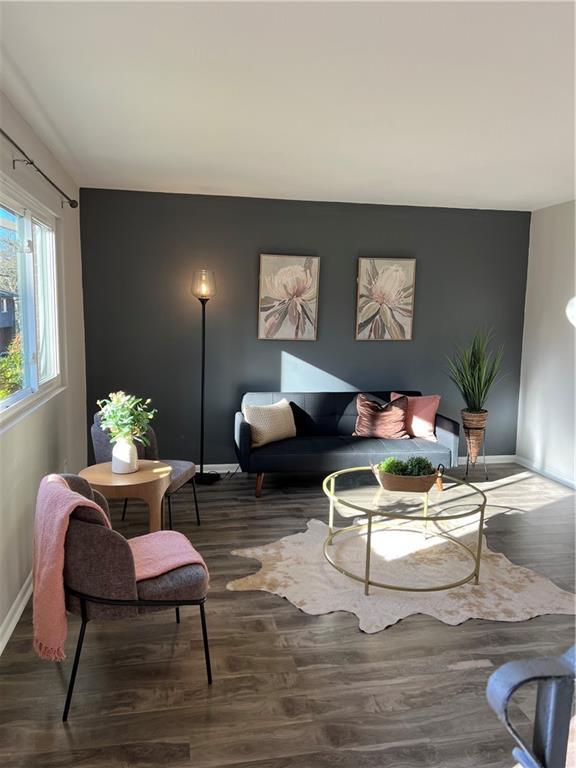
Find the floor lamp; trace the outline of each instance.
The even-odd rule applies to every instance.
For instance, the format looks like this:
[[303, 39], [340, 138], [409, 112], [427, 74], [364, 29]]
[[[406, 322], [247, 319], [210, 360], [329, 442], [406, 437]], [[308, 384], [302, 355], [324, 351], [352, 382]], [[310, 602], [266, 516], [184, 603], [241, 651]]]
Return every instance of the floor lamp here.
[[209, 485], [219, 480], [221, 476], [216, 472], [204, 473], [204, 430], [205, 408], [205, 345], [206, 307], [207, 303], [216, 293], [215, 272], [203, 269], [194, 272], [191, 290], [192, 294], [200, 301], [202, 310], [201, 387], [200, 426], [200, 473], [195, 475], [195, 481], [200, 484]]

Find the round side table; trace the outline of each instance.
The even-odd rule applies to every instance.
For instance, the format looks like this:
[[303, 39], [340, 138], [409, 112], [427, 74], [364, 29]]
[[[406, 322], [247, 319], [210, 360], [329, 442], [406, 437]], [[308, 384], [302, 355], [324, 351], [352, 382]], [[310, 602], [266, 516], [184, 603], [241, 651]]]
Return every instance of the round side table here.
[[167, 464], [159, 461], [145, 460], [139, 460], [139, 467], [136, 472], [125, 474], [112, 473], [111, 462], [102, 463], [90, 466], [80, 471], [79, 475], [86, 480], [93, 488], [101, 493], [108, 499], [138, 498], [146, 502], [149, 509], [149, 531], [154, 532], [162, 529], [162, 503], [164, 495], [170, 484], [172, 468]]
[[[364, 583], [364, 593], [368, 596], [370, 586], [409, 592], [431, 592], [451, 589], [474, 580], [475, 585], [479, 583], [482, 551], [483, 524], [487, 499], [480, 489], [465, 481], [443, 474], [443, 480], [449, 485], [443, 491], [432, 488], [428, 494], [390, 491], [381, 489], [374, 478], [371, 467], [354, 467], [333, 472], [324, 479], [322, 489], [330, 501], [329, 522], [329, 534], [324, 544], [324, 555], [329, 564], [341, 573], [354, 580]], [[371, 542], [373, 530], [393, 530], [393, 524], [402, 524], [408, 533], [420, 533], [426, 539], [431, 531], [432, 536], [449, 541], [466, 553], [474, 568], [463, 576], [448, 583], [420, 586], [387, 583], [371, 579]], [[347, 535], [366, 537], [364, 576], [354, 573], [340, 565], [331, 553], [334, 543]], [[454, 521], [465, 523], [470, 518], [477, 518], [477, 536], [475, 546], [470, 546], [448, 530], [442, 528], [442, 524]], [[334, 527], [334, 511], [348, 518], [359, 513], [366, 521], [339, 528]]]

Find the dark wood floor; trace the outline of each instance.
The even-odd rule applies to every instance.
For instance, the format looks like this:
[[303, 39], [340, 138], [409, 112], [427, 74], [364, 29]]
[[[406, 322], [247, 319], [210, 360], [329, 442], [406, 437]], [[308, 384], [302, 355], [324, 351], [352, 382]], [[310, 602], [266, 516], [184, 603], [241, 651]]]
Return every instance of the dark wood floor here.
[[[236, 768], [412, 768], [511, 768], [511, 743], [485, 702], [485, 684], [491, 670], [505, 661], [532, 655], [558, 654], [574, 641], [574, 618], [550, 615], [517, 624], [472, 620], [453, 628], [424, 615], [415, 615], [373, 636], [358, 632], [356, 617], [342, 613], [314, 617], [303, 614], [286, 601], [266, 593], [228, 592], [226, 582], [254, 571], [258, 563], [229, 555], [230, 549], [267, 542], [303, 529], [309, 517], [327, 518], [327, 503], [319, 489], [319, 478], [267, 478], [262, 499], [254, 500], [251, 480], [238, 476], [199, 490], [203, 524], [195, 528], [189, 489], [176, 496], [175, 527], [186, 533], [205, 556], [211, 572], [212, 584], [207, 609], [215, 681], [211, 689], [206, 686], [198, 609], [184, 608], [182, 624], [175, 624], [172, 610], [125, 622], [89, 624], [70, 720], [65, 726], [59, 721], [79, 625], [75, 618], [69, 622], [68, 659], [62, 666], [39, 661], [31, 650], [31, 612], [28, 606], [0, 661], [0, 764], [6, 768], [73, 766], [104, 768], [164, 766], [170, 768], [228, 766]], [[565, 588], [574, 588], [574, 495], [567, 489], [509, 465], [492, 469], [491, 509], [486, 528], [490, 546], [516, 562], [537, 569]], [[133, 502], [123, 525], [118, 506], [113, 509], [115, 527], [130, 536], [145, 532], [145, 509]], [[521, 728], [526, 728], [532, 700], [525, 692], [514, 711]]]

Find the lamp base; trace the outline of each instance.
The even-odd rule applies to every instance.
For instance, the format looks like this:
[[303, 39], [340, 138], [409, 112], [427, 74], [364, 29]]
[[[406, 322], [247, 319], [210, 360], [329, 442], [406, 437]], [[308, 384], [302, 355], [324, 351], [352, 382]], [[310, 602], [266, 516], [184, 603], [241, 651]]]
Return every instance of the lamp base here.
[[204, 485], [211, 485], [215, 483], [221, 479], [221, 475], [217, 472], [202, 472], [194, 475], [194, 479], [197, 484]]

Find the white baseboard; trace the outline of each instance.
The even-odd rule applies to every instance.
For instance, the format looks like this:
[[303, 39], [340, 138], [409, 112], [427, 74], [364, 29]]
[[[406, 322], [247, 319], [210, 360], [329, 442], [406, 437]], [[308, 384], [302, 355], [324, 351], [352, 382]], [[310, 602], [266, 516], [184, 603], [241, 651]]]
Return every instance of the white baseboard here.
[[[486, 455], [486, 464], [514, 463], [518, 462], [517, 461], [517, 457], [514, 455]], [[466, 456], [460, 456], [458, 462], [459, 465], [466, 465]], [[477, 465], [483, 466], [483, 457], [479, 454], [477, 461]]]
[[9, 640], [28, 602], [32, 593], [32, 572], [30, 572], [18, 594], [8, 613], [0, 626], [0, 655], [1, 655]]
[[574, 480], [547, 470], [542, 469], [524, 457], [518, 456], [516, 458], [516, 462], [522, 466], [553, 481], [557, 482], [570, 488], [576, 490], [576, 483]]

